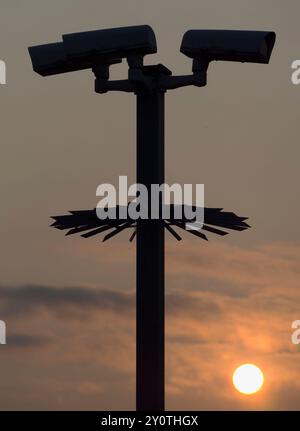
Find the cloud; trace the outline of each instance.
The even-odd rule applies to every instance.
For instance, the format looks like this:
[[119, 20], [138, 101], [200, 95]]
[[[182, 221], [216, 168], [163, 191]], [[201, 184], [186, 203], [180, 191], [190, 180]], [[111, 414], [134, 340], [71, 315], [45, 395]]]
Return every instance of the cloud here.
[[61, 287], [30, 285], [22, 286], [0, 286], [0, 310], [1, 316], [22, 315], [31, 314], [43, 309], [56, 312], [61, 310], [68, 311], [72, 310], [75, 312], [95, 309], [100, 310], [109, 310], [117, 312], [127, 312], [133, 308], [134, 304], [132, 295], [118, 291], [102, 289], [96, 289], [88, 287]]
[[43, 336], [38, 336], [26, 334], [18, 333], [20, 334], [9, 334], [9, 348], [39, 348], [47, 345], [52, 342], [51, 338]]
[[[77, 312], [88, 311], [92, 314], [96, 311], [122, 313], [135, 313], [135, 294], [133, 291], [129, 292], [124, 292], [99, 288], [83, 287], [61, 287], [30, 285], [22, 286], [0, 286], [0, 316], [24, 315], [36, 313], [43, 310], [56, 313], [59, 311], [66, 311], [65, 318], [72, 316]], [[167, 310], [171, 314], [181, 314], [188, 310], [190, 314], [207, 315], [220, 312], [220, 308], [216, 303], [187, 292], [175, 291], [166, 295]], [[68, 311], [73, 310], [72, 315]]]
[[[288, 408], [289, 400], [293, 408], [300, 409], [299, 393], [300, 389], [300, 348], [291, 344], [291, 321], [300, 318], [298, 306], [300, 301], [299, 272], [300, 246], [296, 244], [269, 244], [250, 249], [218, 243], [204, 248], [190, 242], [182, 245], [168, 246], [168, 256], [166, 294], [166, 349], [167, 405], [169, 409], [261, 409]], [[84, 286], [73, 287], [40, 285], [0, 286], [0, 318], [6, 320], [8, 331], [5, 355], [0, 355], [0, 365], [7, 373], [0, 386], [11, 396], [4, 400], [0, 398], [1, 405], [16, 408], [27, 407], [63, 409], [116, 408], [134, 409], [135, 368], [135, 290]], [[230, 379], [234, 368], [245, 362], [254, 362], [262, 368], [266, 376], [266, 383], [260, 394], [246, 400], [234, 391]], [[29, 403], [22, 394], [30, 384], [34, 389]], [[37, 396], [41, 390], [49, 396], [42, 399]], [[22, 376], [17, 372], [22, 361]], [[22, 389], [14, 396], [16, 385]]]

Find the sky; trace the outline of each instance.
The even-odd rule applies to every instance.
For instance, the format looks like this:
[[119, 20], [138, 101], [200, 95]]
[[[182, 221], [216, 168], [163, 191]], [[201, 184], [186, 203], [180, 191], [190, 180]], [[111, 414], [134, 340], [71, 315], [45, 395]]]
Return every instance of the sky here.
[[[168, 410], [300, 410], [300, 346], [291, 343], [291, 323], [300, 318], [300, 261], [299, 220], [300, 206], [296, 188], [299, 181], [298, 111], [300, 88], [291, 83], [291, 62], [300, 58], [299, 2], [291, 0], [286, 4], [278, 0], [185, 0], [145, 1], [47, 0], [2, 0], [0, 23], [0, 59], [7, 63], [7, 85], [0, 85], [1, 121], [1, 204], [0, 317], [7, 324], [7, 345], [0, 345], [0, 410], [133, 410], [135, 405], [135, 245], [128, 242], [127, 232], [103, 244], [100, 238], [88, 239], [67, 237], [49, 227], [51, 215], [63, 214], [70, 209], [94, 208], [97, 203], [96, 188], [101, 183], [117, 184], [119, 175], [128, 175], [130, 183], [135, 181], [135, 101], [132, 94], [114, 93], [99, 96], [93, 92], [94, 76], [88, 71], [43, 78], [32, 72], [27, 46], [58, 41], [63, 33], [140, 24], [151, 24], [157, 36], [158, 53], [147, 57], [146, 64], [163, 63], [176, 74], [191, 73], [191, 61], [178, 51], [185, 30], [196, 28], [271, 30], [276, 32], [277, 39], [270, 65], [212, 62], [208, 74], [208, 85], [204, 88], [189, 87], [168, 92], [166, 96], [166, 183], [205, 183], [205, 206], [220, 207], [248, 217], [251, 229], [221, 238], [210, 236], [208, 244], [187, 234], [180, 243], [166, 233], [166, 406]], [[235, 368], [246, 362], [253, 362], [265, 372], [265, 386], [254, 396], [242, 396], [232, 387], [231, 376]], [[112, 78], [125, 78], [127, 70], [124, 62], [112, 69]]]

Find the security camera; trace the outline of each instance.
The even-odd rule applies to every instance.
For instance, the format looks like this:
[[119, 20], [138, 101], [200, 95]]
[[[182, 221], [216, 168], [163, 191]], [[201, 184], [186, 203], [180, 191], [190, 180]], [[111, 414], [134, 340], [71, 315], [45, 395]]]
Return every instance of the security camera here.
[[217, 60], [227, 61], [246, 62], [261, 63], [265, 64], [269, 63], [270, 58], [275, 42], [276, 36], [274, 32], [256, 31], [217, 30], [189, 30], [184, 34], [180, 50], [185, 55], [196, 60], [210, 61]]
[[[32, 62], [33, 68], [34, 71], [43, 76], [47, 76], [81, 70], [94, 67], [98, 63], [89, 61], [83, 59], [75, 63], [68, 59], [66, 55], [63, 42], [58, 42], [30, 47], [28, 48]], [[106, 62], [102, 58], [102, 65], [104, 66], [121, 62], [121, 59], [111, 59]]]
[[69, 60], [73, 62], [81, 61], [88, 62], [103, 58], [106, 59], [127, 58], [133, 55], [143, 56], [147, 54], [157, 53], [156, 39], [155, 35], [151, 27], [147, 25], [140, 26], [135, 26], [100, 30], [83, 32], [63, 35], [63, 42], [66, 54]]
[[157, 52], [156, 40], [155, 35], [151, 27], [147, 25], [136, 26], [83, 32], [63, 35], [63, 42], [54, 43], [30, 47], [29, 51], [31, 58], [34, 71], [44, 76], [57, 74], [86, 69], [90, 68], [95, 70], [102, 66], [107, 67], [113, 64], [122, 62], [122, 58], [127, 58], [131, 64], [142, 64], [142, 57], [147, 54], [151, 54]]
[[34, 71], [43, 76], [53, 75], [55, 74], [68, 72], [76, 70], [75, 65], [70, 62], [66, 57], [62, 41], [57, 43], [53, 43], [31, 47], [28, 48], [30, 55]]

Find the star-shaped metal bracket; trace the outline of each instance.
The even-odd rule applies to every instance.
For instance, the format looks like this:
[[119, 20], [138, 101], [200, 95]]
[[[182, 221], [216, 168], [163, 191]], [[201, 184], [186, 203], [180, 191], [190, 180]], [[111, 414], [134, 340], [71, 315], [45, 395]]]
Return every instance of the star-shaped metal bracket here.
[[[105, 241], [113, 237], [126, 229], [134, 229], [129, 239], [131, 242], [136, 234], [136, 227], [139, 220], [135, 220], [128, 217], [126, 218], [106, 219], [102, 220], [98, 218], [96, 209], [91, 210], [81, 210], [69, 211], [68, 215], [53, 216], [54, 222], [51, 226], [60, 230], [69, 230], [65, 235], [70, 235], [80, 233], [82, 237], [88, 238], [108, 231], [102, 240]], [[163, 220], [165, 228], [179, 241], [183, 238], [177, 233], [176, 229], [182, 229], [189, 233], [207, 241], [208, 239], [203, 231], [212, 233], [223, 236], [228, 234], [227, 230], [243, 231], [250, 227], [245, 221], [248, 217], [241, 217], [232, 212], [227, 212], [220, 208], [204, 208], [204, 223], [201, 230], [188, 229], [188, 225], [196, 220], [183, 217], [179, 219], [174, 217], [174, 205], [169, 205], [170, 214], [170, 218]], [[115, 209], [117, 214], [119, 214], [120, 208], [118, 205]], [[150, 223], [154, 220], [150, 219], [146, 221]], [[197, 208], [192, 207], [193, 211]]]

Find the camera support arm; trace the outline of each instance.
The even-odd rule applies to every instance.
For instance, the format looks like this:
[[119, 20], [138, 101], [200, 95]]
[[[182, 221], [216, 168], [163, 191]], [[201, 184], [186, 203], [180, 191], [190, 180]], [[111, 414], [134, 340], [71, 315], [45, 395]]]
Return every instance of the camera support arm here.
[[120, 80], [109, 80], [109, 68], [111, 64], [102, 65], [93, 67], [93, 71], [96, 77], [95, 84], [95, 91], [98, 93], [105, 93], [111, 91], [131, 92], [135, 93], [141, 90], [151, 91], [160, 90], [164, 92], [168, 90], [192, 85], [197, 87], [201, 87], [205, 86], [207, 82], [206, 78], [207, 74], [207, 70], [209, 62], [207, 61], [196, 59], [193, 62], [193, 74], [187, 75], [172, 76], [172, 72], [161, 64], [155, 65], [143, 66], [143, 62], [142, 58], [137, 59], [136, 57], [134, 58], [127, 59], [129, 66], [128, 79]]

